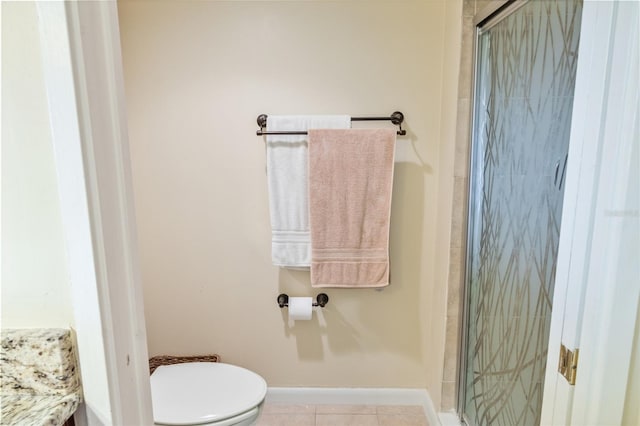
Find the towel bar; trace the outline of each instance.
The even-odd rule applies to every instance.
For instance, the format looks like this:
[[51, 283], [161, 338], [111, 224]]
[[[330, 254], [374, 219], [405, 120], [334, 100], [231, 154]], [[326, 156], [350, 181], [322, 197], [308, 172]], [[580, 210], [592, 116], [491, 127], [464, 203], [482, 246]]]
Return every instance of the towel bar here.
[[[328, 295], [324, 293], [321, 293], [316, 296], [316, 302], [312, 303], [312, 306], [317, 306], [324, 307], [328, 303], [329, 299]], [[288, 302], [289, 296], [286, 294], [280, 294], [277, 298], [277, 302], [280, 308], [288, 306]]]
[[[397, 134], [401, 136], [406, 135], [406, 131], [401, 126], [404, 120], [404, 116], [402, 112], [396, 111], [389, 116], [375, 116], [351, 117], [351, 121], [390, 121], [399, 127]], [[265, 114], [260, 114], [257, 118], [257, 123], [260, 129], [256, 131], [256, 136], [269, 135], [306, 135], [307, 131], [269, 131], [263, 130], [266, 126], [268, 116]]]

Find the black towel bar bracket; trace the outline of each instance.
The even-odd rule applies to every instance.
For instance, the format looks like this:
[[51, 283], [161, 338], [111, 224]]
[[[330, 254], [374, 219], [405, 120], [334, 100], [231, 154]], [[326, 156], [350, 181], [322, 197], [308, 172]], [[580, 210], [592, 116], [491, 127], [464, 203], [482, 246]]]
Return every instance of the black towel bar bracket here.
[[[318, 306], [323, 308], [328, 303], [329, 299], [328, 295], [324, 293], [321, 293], [316, 296], [316, 302], [312, 303], [312, 306]], [[277, 302], [280, 308], [287, 307], [288, 305], [289, 296], [286, 294], [280, 294], [277, 298]]]
[[[391, 121], [391, 123], [400, 127], [396, 134], [402, 136], [406, 135], [406, 130], [402, 129], [402, 124], [404, 120], [404, 114], [399, 111], [395, 111], [389, 116], [375, 116], [351, 117], [351, 121]], [[269, 135], [306, 135], [307, 131], [269, 131], [265, 130], [267, 122], [267, 114], [260, 114], [257, 118], [257, 123], [260, 129], [256, 131], [256, 136]]]

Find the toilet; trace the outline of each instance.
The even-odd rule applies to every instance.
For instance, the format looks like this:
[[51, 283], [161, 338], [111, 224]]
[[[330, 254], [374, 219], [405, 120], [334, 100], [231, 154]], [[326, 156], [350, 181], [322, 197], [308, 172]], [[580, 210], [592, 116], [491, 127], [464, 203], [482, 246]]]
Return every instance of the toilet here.
[[266, 393], [267, 387], [266, 381], [261, 376], [247, 369], [229, 364], [214, 362], [189, 362], [185, 363], [158, 366], [150, 377], [154, 425], [186, 425], [247, 426], [255, 424], [259, 416]]

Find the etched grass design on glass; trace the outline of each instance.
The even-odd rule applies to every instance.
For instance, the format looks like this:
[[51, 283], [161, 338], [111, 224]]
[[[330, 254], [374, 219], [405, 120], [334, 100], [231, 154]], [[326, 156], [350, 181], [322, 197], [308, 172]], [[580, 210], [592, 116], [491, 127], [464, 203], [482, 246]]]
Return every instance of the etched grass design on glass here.
[[478, 425], [539, 425], [562, 206], [562, 185], [568, 148], [581, 12], [581, 0], [532, 0], [506, 18], [480, 34], [478, 42], [478, 75], [477, 79], [470, 215], [468, 306], [468, 322], [466, 356], [465, 414], [470, 421]]

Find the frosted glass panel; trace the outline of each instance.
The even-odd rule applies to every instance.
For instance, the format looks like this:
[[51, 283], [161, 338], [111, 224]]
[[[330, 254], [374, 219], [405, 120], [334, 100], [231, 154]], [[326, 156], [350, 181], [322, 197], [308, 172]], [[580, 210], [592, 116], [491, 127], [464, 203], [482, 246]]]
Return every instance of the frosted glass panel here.
[[569, 138], [581, 13], [581, 0], [531, 1], [481, 34], [478, 40], [478, 68], [474, 128], [468, 275], [466, 368], [464, 390], [464, 414], [472, 425], [539, 425], [561, 215], [563, 189]]

